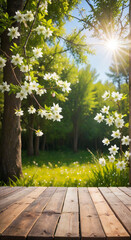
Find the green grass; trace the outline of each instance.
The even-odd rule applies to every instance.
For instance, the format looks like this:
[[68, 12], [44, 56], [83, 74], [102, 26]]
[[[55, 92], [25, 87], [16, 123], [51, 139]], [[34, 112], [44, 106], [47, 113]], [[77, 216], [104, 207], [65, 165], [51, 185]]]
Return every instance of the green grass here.
[[23, 153], [23, 172], [24, 178], [19, 180], [18, 178], [16, 183], [10, 181], [10, 185], [21, 186], [65, 186], [86, 187], [91, 186], [89, 187], [108, 186], [129, 186], [129, 181], [128, 168], [124, 170], [120, 171], [121, 170], [116, 169], [116, 165], [108, 162], [104, 168], [99, 164], [97, 159], [99, 158], [98, 154], [93, 155], [87, 151], [79, 151], [78, 153], [74, 153], [70, 151], [59, 151], [55, 152], [51, 151], [52, 152], [40, 152], [40, 156], [27, 157], [25, 153]]

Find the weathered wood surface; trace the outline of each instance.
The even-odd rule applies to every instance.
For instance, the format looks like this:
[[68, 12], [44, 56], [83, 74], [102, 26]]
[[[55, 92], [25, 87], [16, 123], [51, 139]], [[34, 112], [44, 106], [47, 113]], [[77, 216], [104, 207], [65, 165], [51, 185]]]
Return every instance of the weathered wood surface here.
[[113, 240], [131, 239], [131, 188], [124, 187], [96, 188], [78, 188], [72, 187], [68, 188], [64, 187], [20, 187], [0, 187], [0, 240], [44, 240], [56, 239], [57, 240], [67, 239], [78, 240], [76, 239], [85, 240], [89, 239], [102, 240], [106, 239]]

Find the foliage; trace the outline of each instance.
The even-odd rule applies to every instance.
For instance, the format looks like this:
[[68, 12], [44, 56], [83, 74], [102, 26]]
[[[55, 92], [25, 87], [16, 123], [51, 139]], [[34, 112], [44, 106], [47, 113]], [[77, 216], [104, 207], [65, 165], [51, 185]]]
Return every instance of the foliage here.
[[128, 186], [128, 169], [121, 171], [119, 171], [113, 163], [107, 163], [106, 167], [101, 167], [98, 162], [99, 154], [97, 153], [91, 154], [87, 151], [80, 151], [75, 154], [73, 152], [66, 150], [67, 151], [49, 152], [41, 152], [39, 157], [27, 157], [24, 152], [23, 157], [23, 165], [24, 179], [17, 179], [16, 183], [10, 180], [10, 186], [66, 186], [85, 187], [114, 186]]

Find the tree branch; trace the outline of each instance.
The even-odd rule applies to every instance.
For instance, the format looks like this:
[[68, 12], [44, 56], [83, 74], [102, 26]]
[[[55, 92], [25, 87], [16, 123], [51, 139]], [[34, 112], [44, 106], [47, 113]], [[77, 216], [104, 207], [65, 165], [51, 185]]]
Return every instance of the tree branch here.
[[39, 7], [41, 0], [39, 0], [38, 5], [37, 3], [37, 8], [35, 14], [34, 19], [30, 28], [30, 31], [29, 32], [26, 40], [23, 47], [25, 56], [26, 54], [26, 47], [31, 34], [31, 32], [36, 20], [36, 15], [37, 17]]

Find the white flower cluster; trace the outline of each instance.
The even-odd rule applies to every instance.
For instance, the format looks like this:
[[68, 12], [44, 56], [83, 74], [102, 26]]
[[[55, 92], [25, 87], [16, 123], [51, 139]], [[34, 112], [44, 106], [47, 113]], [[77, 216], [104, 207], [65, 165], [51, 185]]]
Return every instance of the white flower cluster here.
[[[53, 105], [50, 109], [50, 110], [43, 109], [39, 108], [37, 111], [38, 115], [42, 117], [41, 118], [45, 117], [47, 120], [59, 121], [60, 122], [63, 117], [60, 113], [62, 110], [62, 108], [58, 106], [60, 105], [58, 104], [53, 103]], [[28, 110], [29, 114], [31, 111], [31, 109], [32, 105]], [[34, 110], [33, 108], [32, 111], [36, 111], [36, 109]]]
[[49, 73], [45, 74], [43, 78], [45, 79], [43, 80], [49, 81], [50, 80], [54, 80], [57, 86], [61, 88], [63, 92], [65, 92], [69, 93], [71, 90], [70, 85], [72, 84], [66, 81], [59, 80], [59, 76], [54, 72], [55, 73]]
[[19, 11], [18, 11], [14, 14], [17, 14], [13, 17], [17, 20], [16, 21], [20, 23], [28, 21], [30, 22], [34, 20], [34, 13], [33, 15], [32, 11], [28, 11], [24, 14], [23, 14]]
[[[111, 141], [115, 139], [119, 139], [121, 140], [121, 144], [124, 145], [129, 146], [129, 136], [122, 136], [122, 129], [124, 126], [125, 122], [123, 118], [124, 117], [123, 115], [116, 112], [111, 114], [109, 112], [109, 106], [105, 106], [101, 109], [101, 113], [97, 113], [97, 114], [94, 119], [99, 123], [105, 121], [108, 126], [114, 125], [117, 129], [118, 130], [112, 131], [111, 137], [113, 137], [113, 139], [109, 140], [108, 138], [104, 138], [102, 141], [103, 144], [107, 146], [109, 145]], [[110, 91], [106, 91], [103, 96], [102, 96], [104, 100], [106, 100], [111, 97], [115, 102], [122, 100], [123, 96], [123, 94], [121, 94], [118, 92], [114, 92], [110, 93]], [[119, 148], [116, 144], [110, 146], [109, 151], [110, 155], [108, 156], [109, 162], [114, 162], [115, 160], [115, 156], [118, 152]], [[122, 170], [123, 169], [126, 167], [126, 163], [123, 161], [119, 161], [116, 165], [118, 169]], [[107, 161], [103, 158], [101, 158], [100, 157], [99, 162], [102, 166], [105, 166], [106, 162]], [[126, 160], [127, 159], [128, 161], [129, 157], [129, 153], [127, 150], [124, 154]]]
[[0, 57], [0, 68], [3, 68], [6, 64], [6, 60], [4, 58]]
[[[38, 114], [41, 118], [45, 117], [46, 119], [60, 122], [63, 117], [60, 113], [61, 113], [62, 109], [58, 104], [53, 103], [53, 106], [49, 107], [42, 108], [38, 102], [34, 94], [41, 96], [48, 91], [41, 85], [30, 76], [31, 75], [30, 70], [33, 69], [33, 64], [39, 64], [37, 59], [43, 57], [43, 49], [38, 46], [33, 46], [29, 54], [28, 59], [23, 57], [20, 53], [20, 49], [16, 54], [15, 50], [9, 61], [12, 67], [12, 72], [17, 66], [21, 72], [25, 74], [25, 81], [13, 87], [10, 83], [10, 86], [6, 81], [0, 84], [0, 90], [2, 93], [7, 92], [12, 92], [16, 94], [16, 99], [21, 99], [19, 100], [27, 99], [28, 95], [32, 95], [38, 104], [40, 109], [36, 109], [33, 105], [28, 108], [28, 114]], [[55, 73], [46, 73], [44, 76], [44, 80], [48, 81], [49, 80], [53, 81], [53, 89], [55, 82], [55, 88], [60, 87], [62, 91], [67, 93], [71, 90], [70, 85], [67, 81], [60, 80], [58, 75], [54, 72]], [[35, 12], [29, 11], [24, 12], [16, 11], [14, 18], [18, 23], [24, 23], [25, 28], [28, 33], [27, 22], [31, 23], [34, 19]], [[38, 25], [31, 32], [35, 31], [39, 35], [43, 35], [45, 39], [51, 37], [53, 33], [52, 29], [48, 26]], [[7, 35], [12, 39], [18, 39], [20, 36], [19, 28], [12, 26], [8, 30]], [[48, 7], [48, 3], [51, 3], [51, 0], [47, 0], [40, 4], [39, 8], [39, 12], [43, 11], [42, 12], [42, 16], [48, 13], [47, 9]], [[14, 109], [16, 117], [20, 117], [24, 115], [24, 111], [20, 108], [21, 109]], [[6, 60], [2, 57], [0, 57], [0, 69], [6, 66]], [[43, 132], [39, 129], [35, 130], [36, 136], [42, 136]], [[51, 93], [53, 98], [55, 97], [55, 93]], [[19, 79], [15, 79], [18, 81], [19, 83]], [[28, 52], [25, 53], [28, 54]]]
[[37, 34], [40, 35], [44, 35], [45, 38], [48, 38], [53, 35], [52, 34], [53, 32], [49, 29], [51, 28], [47, 28], [41, 25], [39, 25], [36, 29]]

